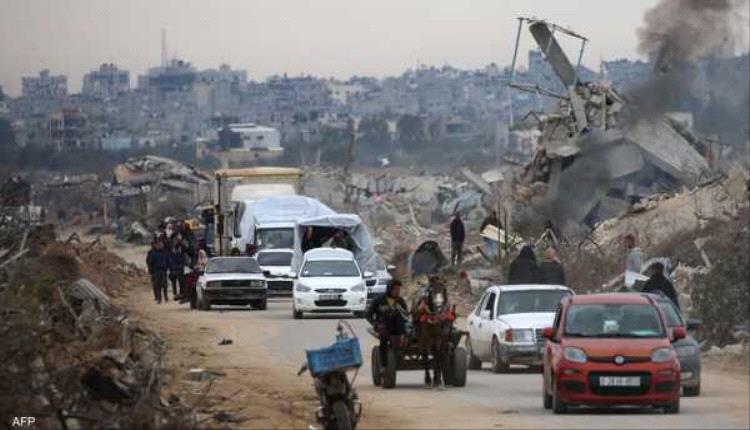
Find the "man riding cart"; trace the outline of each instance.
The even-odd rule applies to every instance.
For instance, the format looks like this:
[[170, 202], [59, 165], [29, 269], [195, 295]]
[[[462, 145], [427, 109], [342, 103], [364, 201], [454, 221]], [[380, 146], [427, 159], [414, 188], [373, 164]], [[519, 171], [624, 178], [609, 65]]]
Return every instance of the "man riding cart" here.
[[398, 280], [394, 280], [388, 283], [385, 295], [380, 297], [374, 301], [367, 311], [366, 318], [375, 329], [380, 342], [378, 349], [380, 369], [373, 368], [373, 376], [377, 372], [383, 373], [384, 370], [388, 368], [388, 348], [403, 348], [405, 344], [406, 327], [409, 322], [408, 317], [408, 308], [406, 303], [400, 295], [402, 283]]
[[[395, 281], [389, 286], [387, 294], [373, 303], [368, 312], [368, 319], [377, 331], [371, 333], [380, 340], [380, 345], [372, 349], [372, 370], [373, 384], [385, 388], [395, 388], [397, 371], [402, 370], [425, 370], [425, 384], [442, 388], [445, 383], [458, 387], [464, 386], [466, 381], [467, 359], [465, 349], [457, 345], [464, 333], [453, 327], [454, 313], [453, 307], [448, 305], [445, 287], [435, 277], [422, 291], [414, 307], [413, 315], [407, 311], [407, 305], [400, 296], [401, 282]], [[428, 375], [431, 369], [434, 376]]]

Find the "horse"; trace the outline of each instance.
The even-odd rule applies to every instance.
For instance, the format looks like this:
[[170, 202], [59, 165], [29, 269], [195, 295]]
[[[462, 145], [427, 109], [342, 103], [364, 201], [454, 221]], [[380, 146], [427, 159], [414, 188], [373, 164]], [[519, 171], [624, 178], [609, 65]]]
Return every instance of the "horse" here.
[[[415, 304], [414, 319], [417, 331], [417, 339], [424, 365], [425, 375], [425, 385], [444, 389], [444, 373], [452, 326], [455, 315], [454, 308], [448, 305], [445, 287], [440, 284], [431, 284]], [[430, 376], [430, 365], [432, 363], [433, 377]], [[434, 358], [430, 362], [430, 355]]]

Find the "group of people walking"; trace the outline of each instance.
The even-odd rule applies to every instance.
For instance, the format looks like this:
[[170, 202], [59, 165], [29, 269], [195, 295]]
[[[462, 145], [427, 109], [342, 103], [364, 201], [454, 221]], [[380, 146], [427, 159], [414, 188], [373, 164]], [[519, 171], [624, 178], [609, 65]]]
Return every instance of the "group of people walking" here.
[[519, 254], [510, 264], [508, 272], [508, 284], [543, 284], [566, 285], [565, 271], [557, 251], [552, 245], [545, 250], [545, 259], [538, 263], [534, 249], [531, 245], [525, 245], [521, 250]]
[[173, 300], [187, 300], [190, 293], [186, 275], [186, 269], [203, 271], [208, 258], [205, 250], [198, 247], [190, 225], [183, 221], [172, 222], [168, 221], [163, 224], [151, 244], [146, 260], [148, 271], [151, 277], [154, 298], [157, 303], [165, 302], [169, 300], [168, 290], [171, 283]]

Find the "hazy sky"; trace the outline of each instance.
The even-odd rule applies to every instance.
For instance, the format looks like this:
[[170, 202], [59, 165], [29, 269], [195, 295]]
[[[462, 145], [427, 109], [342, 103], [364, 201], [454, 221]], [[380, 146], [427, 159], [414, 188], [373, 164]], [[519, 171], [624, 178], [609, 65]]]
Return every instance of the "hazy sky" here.
[[[70, 91], [79, 91], [83, 74], [104, 62], [113, 62], [131, 71], [131, 85], [135, 86], [138, 74], [160, 62], [160, 28], [167, 28], [169, 54], [190, 61], [200, 69], [214, 68], [223, 63], [246, 69], [251, 79], [262, 79], [274, 73], [309, 74], [346, 78], [353, 74], [381, 76], [397, 74], [419, 62], [428, 65], [450, 64], [463, 68], [476, 68], [492, 62], [510, 64], [517, 15], [545, 18], [569, 27], [589, 37], [584, 63], [597, 69], [600, 59], [637, 58], [635, 29], [641, 25], [644, 10], [654, 5], [656, 0], [201, 0], [0, 0], [0, 85], [11, 95], [20, 94], [20, 76], [36, 75], [41, 68], [49, 68], [54, 74], [68, 74]], [[521, 59], [525, 65], [525, 52], [531, 45], [531, 36], [526, 31]]]

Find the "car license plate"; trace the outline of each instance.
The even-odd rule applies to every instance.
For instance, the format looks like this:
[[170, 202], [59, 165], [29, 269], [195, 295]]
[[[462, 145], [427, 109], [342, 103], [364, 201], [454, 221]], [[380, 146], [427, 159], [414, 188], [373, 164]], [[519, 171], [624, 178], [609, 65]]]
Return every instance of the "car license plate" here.
[[322, 294], [319, 296], [319, 300], [324, 301], [330, 301], [339, 300], [341, 299], [341, 295], [337, 294]]
[[635, 387], [640, 386], [641, 381], [641, 377], [623, 377], [607, 376], [603, 376], [599, 378], [599, 386], [616, 387]]

